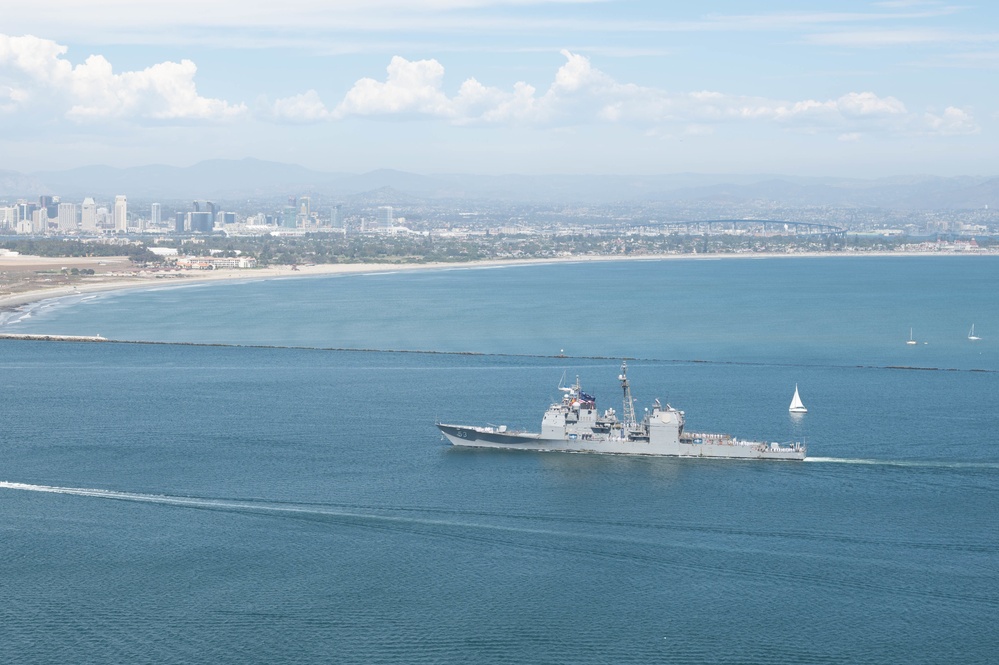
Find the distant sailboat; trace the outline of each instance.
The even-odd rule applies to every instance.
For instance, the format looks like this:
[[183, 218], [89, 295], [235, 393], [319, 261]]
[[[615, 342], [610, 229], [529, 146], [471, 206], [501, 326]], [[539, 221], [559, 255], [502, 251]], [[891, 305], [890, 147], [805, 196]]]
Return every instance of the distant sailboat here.
[[977, 341], [981, 339], [980, 337], [975, 335], [975, 328], [973, 323], [972, 325], [968, 335], [967, 339], [971, 341]]
[[797, 384], [796, 384], [793, 398], [789, 407], [789, 413], [807, 413], [807, 409], [803, 404], [800, 398]]
[[918, 342], [914, 340], [913, 335], [913, 330], [914, 329], [910, 328], [910, 337], [908, 341], [905, 343], [908, 345], [916, 345]]

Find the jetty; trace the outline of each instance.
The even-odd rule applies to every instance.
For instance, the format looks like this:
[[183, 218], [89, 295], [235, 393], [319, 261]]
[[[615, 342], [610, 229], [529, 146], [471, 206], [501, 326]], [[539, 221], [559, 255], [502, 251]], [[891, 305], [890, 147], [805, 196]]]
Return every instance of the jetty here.
[[110, 340], [100, 335], [87, 336], [69, 335], [39, 334], [0, 333], [0, 339], [11, 339], [24, 340], [47, 341], [74, 342], [106, 342]]

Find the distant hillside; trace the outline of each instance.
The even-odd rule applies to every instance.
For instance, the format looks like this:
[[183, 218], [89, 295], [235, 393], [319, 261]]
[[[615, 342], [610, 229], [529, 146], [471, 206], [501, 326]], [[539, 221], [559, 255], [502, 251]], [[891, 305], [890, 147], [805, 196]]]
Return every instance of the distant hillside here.
[[818, 180], [808, 183], [799, 183], [776, 179], [747, 185], [724, 184], [673, 190], [664, 197], [668, 200], [744, 203], [754, 201], [773, 201], [792, 207], [824, 206], [839, 207], [864, 207], [898, 209], [970, 209], [999, 203], [999, 179], [947, 178], [925, 176], [901, 179], [896, 178], [868, 181], [855, 180], [829, 181]]
[[407, 194], [393, 187], [385, 186], [376, 189], [355, 194], [346, 194], [342, 197], [344, 202], [352, 205], [368, 207], [375, 206], [395, 206], [418, 205], [427, 199]]
[[102, 165], [26, 174], [0, 170], [0, 198], [36, 198], [40, 195], [57, 195], [75, 202], [87, 196], [108, 200], [121, 193], [138, 200], [164, 200], [273, 198], [305, 195], [383, 205], [403, 205], [425, 200], [481, 201], [578, 205], [654, 202], [723, 205], [771, 203], [789, 207], [864, 207], [902, 209], [964, 209], [999, 206], [999, 177], [964, 177], [910, 176], [868, 180], [759, 174], [586, 175], [519, 175], [419, 174], [387, 169], [362, 174], [326, 173], [299, 166], [253, 159], [204, 161], [189, 167], [154, 165], [121, 169]]
[[46, 194], [45, 185], [37, 178], [12, 171], [0, 171], [0, 199], [4, 198], [13, 199], [24, 196], [30, 193], [31, 197], [35, 198], [40, 195]]
[[153, 165], [121, 169], [107, 166], [90, 166], [64, 171], [39, 172], [31, 175], [34, 179], [43, 183], [50, 193], [73, 199], [89, 196], [108, 198], [118, 194], [125, 194], [133, 198], [192, 199], [279, 195], [283, 193], [294, 194], [322, 187], [337, 175], [314, 171], [301, 166], [251, 159], [237, 160], [209, 160], [187, 167]]

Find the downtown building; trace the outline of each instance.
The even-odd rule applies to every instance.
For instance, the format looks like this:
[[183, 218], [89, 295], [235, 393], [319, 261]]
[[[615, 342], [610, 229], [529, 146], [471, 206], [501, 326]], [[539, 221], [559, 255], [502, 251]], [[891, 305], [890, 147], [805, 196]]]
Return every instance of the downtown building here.
[[120, 233], [127, 233], [128, 229], [127, 221], [127, 199], [125, 195], [117, 195], [115, 199], [113, 217], [113, 224], [115, 232]]

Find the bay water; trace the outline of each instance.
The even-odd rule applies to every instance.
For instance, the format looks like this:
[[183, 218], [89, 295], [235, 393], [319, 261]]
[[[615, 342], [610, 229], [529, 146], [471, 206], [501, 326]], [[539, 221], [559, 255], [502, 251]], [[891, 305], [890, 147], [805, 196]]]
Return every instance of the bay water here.
[[[0, 450], [0, 661], [25, 663], [843, 663], [993, 663], [999, 611], [999, 389], [999, 260], [992, 257], [822, 258], [645, 261], [563, 264], [225, 283], [77, 296], [8, 313], [0, 332], [87, 334], [160, 344], [0, 341], [4, 434]], [[688, 427], [768, 440], [805, 440], [810, 458], [801, 464], [460, 450], [441, 442], [435, 420], [536, 428], [562, 377], [577, 377], [603, 408], [620, 408], [619, 366], [624, 357], [640, 409], [658, 398], [686, 411]], [[794, 417], [786, 411], [796, 383], [810, 413]], [[972, 322], [981, 341], [966, 339]]]

